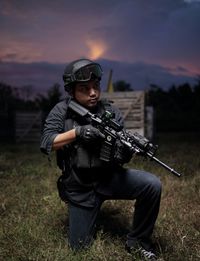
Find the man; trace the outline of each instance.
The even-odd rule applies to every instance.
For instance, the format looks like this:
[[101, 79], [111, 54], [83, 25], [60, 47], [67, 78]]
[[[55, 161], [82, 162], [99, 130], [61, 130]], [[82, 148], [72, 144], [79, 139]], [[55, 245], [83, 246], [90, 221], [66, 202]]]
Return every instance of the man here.
[[63, 78], [67, 94], [67, 98], [56, 105], [51, 111], [47, 117], [41, 139], [41, 151], [49, 155], [52, 150], [57, 150], [58, 165], [62, 170], [62, 175], [58, 181], [58, 187], [60, 196], [64, 201], [68, 202], [69, 214], [69, 243], [72, 249], [77, 250], [89, 246], [92, 242], [95, 231], [95, 222], [102, 203], [106, 200], [111, 199], [136, 199], [132, 230], [127, 235], [125, 247], [129, 253], [133, 253], [137, 250], [145, 260], [156, 260], [156, 256], [152, 251], [151, 237], [159, 210], [161, 191], [161, 185], [159, 179], [153, 175], [144, 171], [124, 168], [123, 164], [128, 162], [131, 158], [132, 154], [125, 146], [118, 142], [116, 142], [112, 160], [107, 163], [103, 162], [100, 158], [100, 153], [103, 141], [105, 137], [98, 129], [91, 125], [85, 117], [82, 117], [69, 108], [69, 103], [72, 99], [87, 109], [94, 114], [101, 116], [105, 110], [112, 112], [117, 122], [122, 125], [123, 121], [120, 111], [106, 100], [100, 100], [100, 82], [102, 75], [102, 70], [99, 64], [87, 59], [80, 59], [68, 64], [64, 72]]

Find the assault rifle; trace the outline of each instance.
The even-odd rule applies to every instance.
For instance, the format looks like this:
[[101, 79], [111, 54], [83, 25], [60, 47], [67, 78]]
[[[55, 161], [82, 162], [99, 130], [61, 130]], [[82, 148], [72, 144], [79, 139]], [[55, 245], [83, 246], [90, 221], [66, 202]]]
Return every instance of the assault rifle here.
[[101, 132], [105, 137], [104, 141], [103, 141], [101, 150], [100, 155], [100, 159], [106, 162], [111, 161], [115, 144], [118, 139], [122, 144], [128, 147], [133, 154], [136, 153], [146, 156], [152, 160], [153, 160], [162, 166], [173, 174], [179, 177], [182, 175], [176, 171], [160, 160], [154, 156], [158, 146], [153, 144], [146, 138], [136, 132], [135, 133], [129, 132], [123, 129], [123, 126], [118, 123], [114, 118], [113, 113], [107, 111], [100, 117], [95, 114], [93, 114], [88, 110], [73, 100], [71, 100], [69, 104], [69, 108], [80, 116], [83, 117]]

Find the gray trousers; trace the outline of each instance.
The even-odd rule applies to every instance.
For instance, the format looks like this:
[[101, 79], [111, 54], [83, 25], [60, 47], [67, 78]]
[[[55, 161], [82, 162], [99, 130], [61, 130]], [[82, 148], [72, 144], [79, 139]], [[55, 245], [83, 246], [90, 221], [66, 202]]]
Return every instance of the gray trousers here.
[[110, 179], [108, 180], [97, 189], [97, 201], [95, 207], [89, 208], [81, 207], [75, 204], [69, 203], [69, 243], [72, 249], [76, 250], [91, 245], [95, 231], [95, 226], [98, 213], [104, 200], [113, 199], [133, 200], [136, 199], [135, 208], [133, 215], [133, 224], [131, 230], [127, 235], [127, 240], [126, 244], [129, 246], [133, 246], [138, 243], [142, 244], [146, 249], [150, 248], [151, 237], [158, 214], [159, 210], [161, 194], [161, 185], [160, 180], [155, 176], [145, 171], [130, 169], [121, 169], [118, 173], [114, 173]]

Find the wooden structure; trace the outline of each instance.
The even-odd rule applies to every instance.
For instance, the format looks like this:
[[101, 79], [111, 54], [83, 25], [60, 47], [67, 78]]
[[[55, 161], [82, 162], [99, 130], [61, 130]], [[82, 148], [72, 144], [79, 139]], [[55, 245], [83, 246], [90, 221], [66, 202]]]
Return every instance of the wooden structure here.
[[101, 97], [102, 97], [114, 102], [112, 103], [119, 108], [122, 113], [124, 120], [125, 124], [125, 128], [128, 130], [140, 133], [141, 135], [145, 135], [146, 134], [145, 121], [145, 95], [144, 91], [130, 91], [128, 92], [114, 92], [110, 93], [106, 92], [102, 92]]
[[[153, 133], [153, 127], [152, 108], [145, 107], [145, 91], [130, 91], [128, 92], [114, 92], [110, 93], [106, 92], [102, 92], [101, 97], [112, 101], [115, 106], [119, 108], [122, 113], [124, 120], [126, 129], [131, 131], [140, 133], [141, 135], [145, 136], [151, 140]], [[38, 111], [35, 112], [31, 111], [25, 112], [17, 111], [15, 119], [15, 139], [16, 143], [22, 142], [26, 143], [30, 142], [34, 142], [39, 143], [40, 139], [41, 132], [42, 126], [42, 112]]]
[[15, 139], [16, 143], [22, 142], [27, 143], [25, 142], [30, 142], [39, 143], [40, 139], [42, 123], [42, 113], [39, 111], [30, 111], [26, 112], [18, 111], [16, 112], [15, 121]]

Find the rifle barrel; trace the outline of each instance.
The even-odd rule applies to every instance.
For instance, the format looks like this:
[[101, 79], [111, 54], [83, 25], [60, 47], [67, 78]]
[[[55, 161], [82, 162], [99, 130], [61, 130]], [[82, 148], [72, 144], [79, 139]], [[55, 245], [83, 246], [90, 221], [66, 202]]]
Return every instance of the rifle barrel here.
[[149, 153], [146, 154], [151, 158], [151, 159], [155, 161], [161, 165], [173, 174], [179, 177], [182, 175], [176, 171], [172, 168], [170, 167], [166, 164], [157, 158], [153, 156]]

